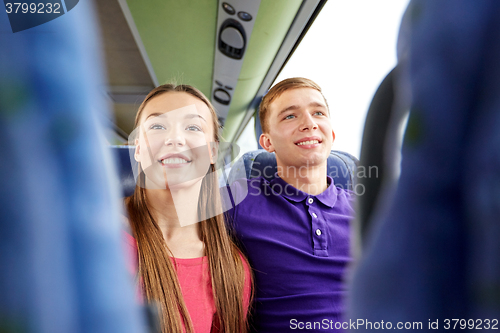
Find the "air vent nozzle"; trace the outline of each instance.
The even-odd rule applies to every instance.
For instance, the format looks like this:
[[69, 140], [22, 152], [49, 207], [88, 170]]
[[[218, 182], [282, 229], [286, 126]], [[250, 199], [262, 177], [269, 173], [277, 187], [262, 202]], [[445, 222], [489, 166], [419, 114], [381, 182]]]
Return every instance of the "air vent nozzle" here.
[[233, 19], [227, 19], [221, 26], [219, 36], [218, 47], [221, 53], [231, 58], [236, 59], [241, 59], [244, 53], [246, 45], [246, 35], [243, 26], [237, 21]]

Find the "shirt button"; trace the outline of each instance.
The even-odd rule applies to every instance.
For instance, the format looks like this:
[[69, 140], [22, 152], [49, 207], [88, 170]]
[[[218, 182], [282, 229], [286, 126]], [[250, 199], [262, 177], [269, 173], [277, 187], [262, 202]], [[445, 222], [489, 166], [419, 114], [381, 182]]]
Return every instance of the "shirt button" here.
[[322, 233], [320, 229], [316, 229], [316, 233], [319, 237]]
[[315, 218], [317, 218], [317, 214], [313, 213], [312, 212], [312, 216]]
[[314, 200], [311, 198], [309, 198], [308, 201], [309, 204], [312, 204]]

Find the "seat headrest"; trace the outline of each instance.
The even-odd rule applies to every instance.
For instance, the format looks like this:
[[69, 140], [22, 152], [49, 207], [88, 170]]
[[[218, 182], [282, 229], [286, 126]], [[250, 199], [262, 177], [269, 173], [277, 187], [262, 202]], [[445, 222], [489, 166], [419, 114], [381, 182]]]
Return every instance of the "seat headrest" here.
[[135, 146], [110, 146], [111, 149], [117, 163], [118, 164], [117, 169], [120, 183], [122, 187], [123, 195], [125, 197], [132, 195], [135, 189], [135, 184], [136, 186], [134, 175], [132, 168], [131, 156], [134, 154]]
[[[273, 179], [277, 170], [277, 166], [275, 154], [261, 149], [245, 153], [235, 164], [231, 169], [228, 180], [229, 184], [239, 178], [244, 174], [247, 179], [262, 177], [269, 181]], [[342, 188], [352, 190], [355, 185], [355, 176], [357, 165], [359, 161], [353, 156], [347, 153], [332, 150], [327, 161], [327, 174], [333, 179], [336, 186]]]
[[[230, 183], [241, 177], [245, 177], [248, 179], [262, 177], [269, 181], [273, 179], [277, 170], [276, 158], [274, 153], [270, 153], [261, 149], [245, 153], [233, 166], [229, 174], [228, 181]], [[327, 161], [327, 174], [333, 179], [336, 186], [342, 188], [352, 190], [356, 183], [355, 176], [358, 160], [353, 156], [347, 153], [332, 150]], [[131, 160], [131, 156], [133, 156], [135, 148], [134, 146], [110, 146], [118, 165], [117, 169], [120, 183], [122, 187], [123, 196], [129, 196], [133, 194], [136, 185], [132, 165], [137, 166], [136, 162]]]

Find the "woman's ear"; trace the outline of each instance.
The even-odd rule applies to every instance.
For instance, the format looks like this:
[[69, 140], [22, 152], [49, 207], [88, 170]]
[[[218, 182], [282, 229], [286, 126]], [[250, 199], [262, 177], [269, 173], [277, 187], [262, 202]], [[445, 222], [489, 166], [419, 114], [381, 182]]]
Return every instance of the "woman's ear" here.
[[137, 139], [135, 139], [134, 142], [135, 145], [134, 158], [138, 163], [139, 161], [139, 157], [140, 149], [139, 140]]
[[218, 156], [219, 143], [217, 142], [211, 142], [209, 145], [210, 162], [211, 164], [215, 164], [217, 160]]

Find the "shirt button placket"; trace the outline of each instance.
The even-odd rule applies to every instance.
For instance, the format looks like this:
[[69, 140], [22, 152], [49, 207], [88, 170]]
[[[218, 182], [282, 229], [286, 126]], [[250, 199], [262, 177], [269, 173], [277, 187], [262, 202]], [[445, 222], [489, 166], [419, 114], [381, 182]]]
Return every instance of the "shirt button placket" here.
[[323, 243], [321, 237], [320, 237], [322, 233], [321, 229], [319, 228], [319, 224], [318, 215], [314, 212], [312, 212], [314, 200], [311, 196], [307, 198], [307, 203], [309, 207], [310, 214], [312, 217], [312, 226], [311, 224], [313, 235], [313, 252], [316, 248], [318, 250], [323, 248], [322, 243]]

